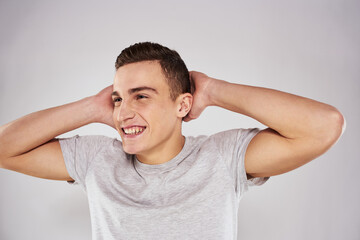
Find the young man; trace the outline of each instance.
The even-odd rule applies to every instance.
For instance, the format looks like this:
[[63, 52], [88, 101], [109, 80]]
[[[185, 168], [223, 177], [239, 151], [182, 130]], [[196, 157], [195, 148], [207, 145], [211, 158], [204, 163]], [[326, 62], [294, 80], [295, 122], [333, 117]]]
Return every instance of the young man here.
[[[87, 192], [92, 222], [92, 234], [94, 239], [237, 239], [237, 213], [239, 201], [249, 186], [263, 184], [272, 176], [287, 172], [303, 165], [327, 151], [340, 137], [344, 128], [344, 119], [341, 113], [332, 106], [309, 99], [270, 89], [231, 83], [209, 77], [199, 72], [189, 72], [181, 58], [176, 52], [158, 44], [146, 42], [135, 44], [123, 50], [117, 59], [114, 84], [104, 89], [96, 95], [65, 105], [33, 113], [0, 127], [0, 167], [42, 178], [68, 181], [79, 185]], [[209, 105], [218, 106], [251, 117], [266, 125], [267, 129], [234, 129], [208, 136], [184, 137], [181, 131], [182, 121], [189, 121], [196, 118]], [[102, 136], [76, 136], [65, 139], [55, 139], [61, 134], [93, 122], [99, 122], [114, 127], [120, 134], [122, 141]]]

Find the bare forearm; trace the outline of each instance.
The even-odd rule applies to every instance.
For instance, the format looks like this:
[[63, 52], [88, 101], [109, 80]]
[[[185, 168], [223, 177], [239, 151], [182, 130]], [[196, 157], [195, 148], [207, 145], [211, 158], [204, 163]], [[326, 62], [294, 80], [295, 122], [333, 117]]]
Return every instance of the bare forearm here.
[[42, 144], [47, 142], [57, 136], [95, 121], [93, 112], [94, 112], [91, 102], [91, 96], [78, 101], [64, 105], [32, 113], [0, 127], [0, 152], [1, 158], [16, 156], [26, 152]]
[[[230, 83], [220, 80], [212, 80], [211, 93], [211, 105], [219, 106], [235, 112], [241, 113], [254, 119], [275, 130], [283, 136], [292, 139], [306, 137], [312, 135], [317, 135], [322, 137], [330, 134], [339, 135], [342, 129], [337, 126], [342, 126], [343, 119], [341, 114], [332, 106], [310, 99], [283, 92], [276, 90], [258, 87]], [[333, 127], [337, 127], [338, 131], [328, 130]]]

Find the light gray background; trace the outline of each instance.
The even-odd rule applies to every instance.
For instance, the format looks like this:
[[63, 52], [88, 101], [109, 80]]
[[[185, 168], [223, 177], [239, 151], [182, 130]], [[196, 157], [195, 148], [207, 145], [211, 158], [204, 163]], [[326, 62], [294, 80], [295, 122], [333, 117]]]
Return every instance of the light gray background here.
[[[1, 0], [0, 5], [0, 119], [1, 125], [31, 112], [71, 102], [93, 94], [113, 82], [115, 59], [123, 48], [140, 41], [155, 41], [174, 49], [180, 53], [190, 70], [202, 71], [210, 76], [238, 83], [273, 88], [326, 102], [338, 108], [346, 118], [348, 128], [338, 143], [324, 155], [297, 170], [271, 178], [265, 185], [251, 189], [244, 197], [240, 204], [239, 217], [239, 239], [253, 240], [262, 239], [288, 240], [317, 239], [337, 240], [342, 239], [360, 239], [359, 141], [360, 111], [359, 103], [360, 77], [360, 1], [300, 1], [277, 0], [273, 1], [151, 1], [26, 1]], [[90, 221], [86, 196], [80, 189], [61, 182], [40, 179], [0, 169], [0, 240], [25, 239], [91, 239]], [[198, 120], [184, 124], [184, 135], [210, 134], [232, 128], [265, 127], [256, 121], [244, 116], [213, 107], [206, 110]], [[118, 137], [117, 133], [109, 127], [99, 124], [92, 124], [62, 136], [97, 134]]]

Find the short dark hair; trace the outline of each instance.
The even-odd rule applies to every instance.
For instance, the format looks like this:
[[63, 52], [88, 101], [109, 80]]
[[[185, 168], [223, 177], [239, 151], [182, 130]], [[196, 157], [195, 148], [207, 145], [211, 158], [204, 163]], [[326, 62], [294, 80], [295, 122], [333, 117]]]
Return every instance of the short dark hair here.
[[139, 62], [144, 61], [159, 61], [164, 75], [167, 80], [168, 86], [169, 84], [170, 97], [174, 102], [178, 96], [183, 93], [191, 93], [191, 87], [188, 70], [184, 62], [176, 51], [168, 48], [157, 43], [147, 42], [141, 42], [132, 45], [124, 49], [117, 58], [115, 65], [116, 71], [122, 66], [127, 64]]

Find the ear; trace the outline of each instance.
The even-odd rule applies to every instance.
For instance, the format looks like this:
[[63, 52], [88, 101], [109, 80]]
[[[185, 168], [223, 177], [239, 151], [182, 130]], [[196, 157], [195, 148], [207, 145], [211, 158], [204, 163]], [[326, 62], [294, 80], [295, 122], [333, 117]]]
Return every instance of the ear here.
[[176, 113], [179, 118], [182, 118], [186, 116], [191, 109], [193, 100], [193, 96], [189, 93], [185, 93], [180, 95], [179, 95], [177, 99], [176, 98], [177, 111]]

